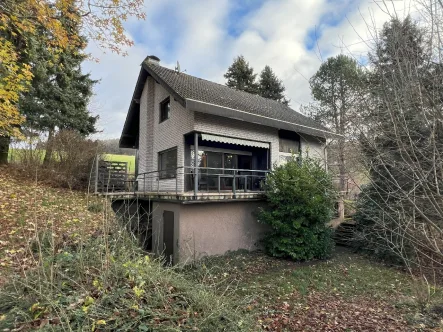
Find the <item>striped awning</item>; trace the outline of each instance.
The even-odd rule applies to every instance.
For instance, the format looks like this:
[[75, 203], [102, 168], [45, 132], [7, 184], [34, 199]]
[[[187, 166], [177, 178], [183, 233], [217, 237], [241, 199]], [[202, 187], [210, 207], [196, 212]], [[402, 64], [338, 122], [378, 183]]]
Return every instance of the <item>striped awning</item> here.
[[254, 141], [243, 139], [234, 138], [228, 137], [209, 134], [201, 134], [202, 140], [209, 141], [224, 143], [231, 144], [246, 146], [250, 146], [254, 147], [265, 148], [269, 149], [270, 146], [269, 143]]

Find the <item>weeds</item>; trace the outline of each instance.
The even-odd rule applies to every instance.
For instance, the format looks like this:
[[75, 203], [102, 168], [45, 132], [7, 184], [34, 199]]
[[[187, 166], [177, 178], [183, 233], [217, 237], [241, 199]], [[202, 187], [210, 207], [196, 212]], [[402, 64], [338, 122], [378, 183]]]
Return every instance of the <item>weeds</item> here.
[[[136, 240], [127, 232], [128, 226], [116, 220], [107, 200], [89, 199], [83, 195], [63, 190], [48, 189], [35, 184], [17, 181], [0, 174], [2, 205], [11, 212], [1, 215], [7, 233], [2, 243], [3, 255], [3, 267], [12, 267], [7, 271], [3, 270], [3, 285], [0, 291], [0, 330], [37, 330], [116, 331], [174, 331], [187, 330], [214, 331], [254, 331], [254, 321], [239, 304], [227, 297], [220, 297], [208, 285], [196, 284], [175, 268], [165, 268], [161, 259], [150, 256], [137, 245]], [[17, 225], [17, 215], [22, 216], [22, 225]]]

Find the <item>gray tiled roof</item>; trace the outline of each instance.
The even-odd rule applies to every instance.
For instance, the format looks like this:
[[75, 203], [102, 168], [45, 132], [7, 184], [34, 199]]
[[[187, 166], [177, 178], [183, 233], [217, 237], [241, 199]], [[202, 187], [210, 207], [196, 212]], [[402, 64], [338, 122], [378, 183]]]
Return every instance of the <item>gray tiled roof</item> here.
[[199, 78], [183, 73], [178, 73], [174, 70], [144, 61], [142, 65], [148, 72], [156, 78], [161, 80], [182, 99], [192, 99], [208, 103], [243, 111], [254, 114], [313, 128], [324, 131], [329, 131], [329, 130], [310, 118], [276, 101], [238, 90], [223, 85]]

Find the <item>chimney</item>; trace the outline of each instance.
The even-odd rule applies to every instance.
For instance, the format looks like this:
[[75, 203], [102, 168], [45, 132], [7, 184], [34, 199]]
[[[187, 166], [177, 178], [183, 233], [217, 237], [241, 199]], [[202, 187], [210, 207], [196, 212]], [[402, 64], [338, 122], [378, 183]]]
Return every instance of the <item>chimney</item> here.
[[151, 64], [158, 65], [160, 64], [160, 58], [156, 57], [158, 56], [152, 55], [150, 55], [146, 57], [145, 61]]

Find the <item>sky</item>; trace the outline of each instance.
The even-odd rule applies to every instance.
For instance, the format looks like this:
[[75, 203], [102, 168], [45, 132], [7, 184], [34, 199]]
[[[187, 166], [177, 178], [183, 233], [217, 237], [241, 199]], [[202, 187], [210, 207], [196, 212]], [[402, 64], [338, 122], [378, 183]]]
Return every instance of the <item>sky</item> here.
[[149, 55], [157, 55], [161, 60], [160, 64], [173, 69], [179, 60], [181, 70], [188, 74], [220, 83], [226, 83], [223, 75], [236, 56], [243, 55], [258, 74], [268, 64], [284, 83], [291, 107], [295, 110], [311, 101], [309, 79], [327, 58], [341, 53], [352, 56], [363, 65], [372, 45], [374, 34], [393, 13], [393, 6], [400, 17], [415, 12], [411, 0], [394, 0], [390, 3], [385, 3], [381, 0], [192, 0], [145, 0], [146, 21], [128, 20], [125, 25], [126, 31], [135, 44], [126, 50], [128, 55], [124, 57], [99, 48], [91, 41], [87, 49], [99, 62], [87, 61], [82, 68], [100, 82], [96, 85], [90, 107], [91, 112], [99, 115], [97, 139], [119, 138], [140, 69], [141, 62]]

